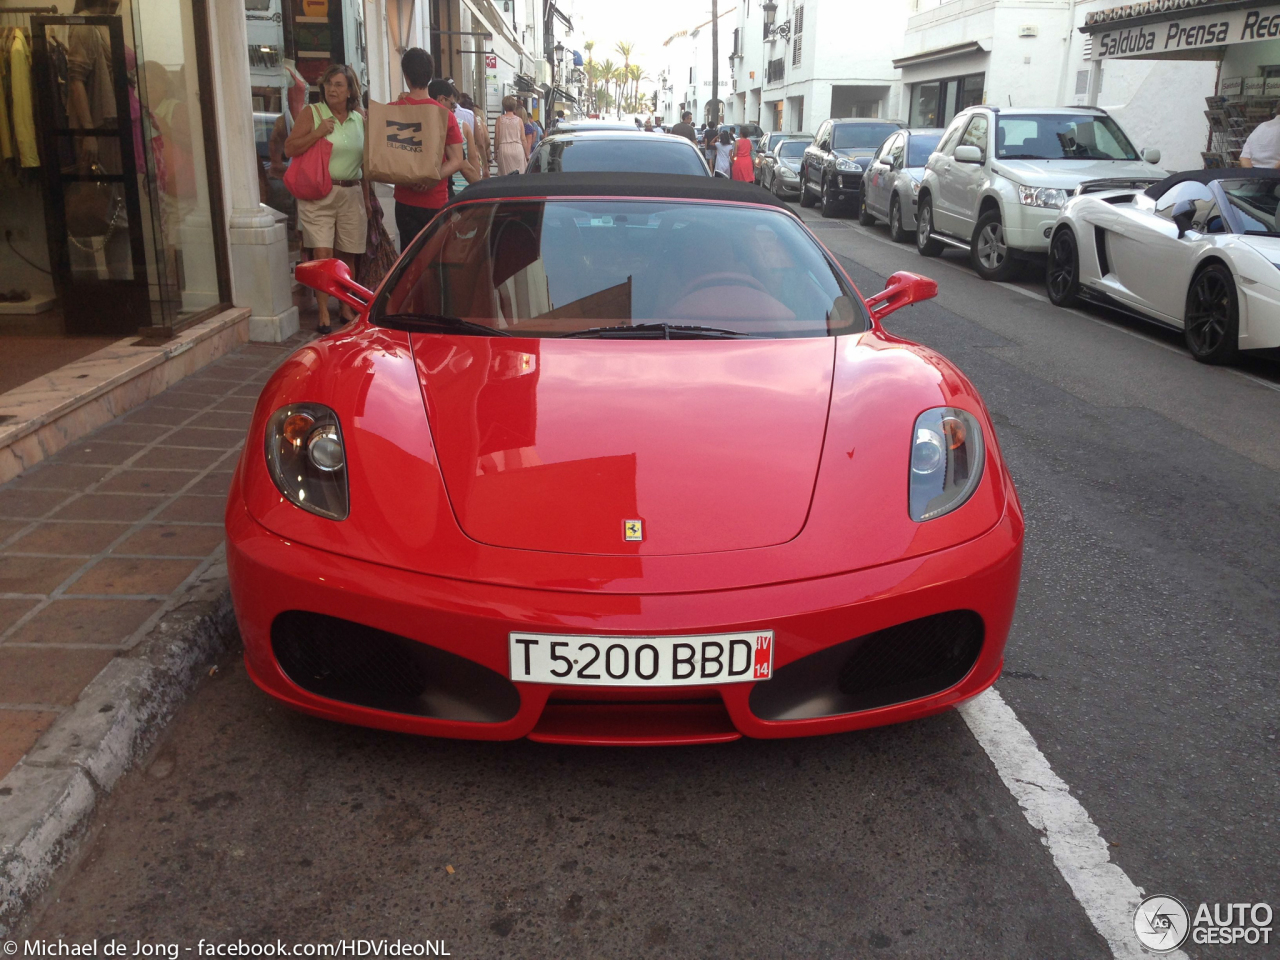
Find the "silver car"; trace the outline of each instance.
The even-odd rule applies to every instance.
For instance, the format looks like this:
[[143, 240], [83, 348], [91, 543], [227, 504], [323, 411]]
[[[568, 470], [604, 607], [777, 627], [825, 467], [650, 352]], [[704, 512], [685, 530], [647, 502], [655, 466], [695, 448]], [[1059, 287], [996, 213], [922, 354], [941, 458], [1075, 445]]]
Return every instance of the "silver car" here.
[[891, 135], [880, 147], [871, 163], [864, 172], [858, 222], [867, 227], [879, 221], [888, 221], [891, 239], [904, 244], [914, 238], [917, 198], [924, 169], [932, 152], [936, 149], [944, 130], [939, 128], [908, 128]]
[[808, 142], [814, 138], [810, 133], [769, 132], [762, 137], [753, 154], [754, 160], [755, 182], [767, 189], [770, 188], [770, 177], [766, 175], [767, 168], [777, 164], [776, 148], [783, 142], [787, 140], [800, 140]]
[[781, 199], [789, 199], [799, 196], [801, 187], [800, 169], [805, 149], [813, 140], [812, 134], [796, 134], [780, 142], [763, 159], [760, 172], [760, 185]]

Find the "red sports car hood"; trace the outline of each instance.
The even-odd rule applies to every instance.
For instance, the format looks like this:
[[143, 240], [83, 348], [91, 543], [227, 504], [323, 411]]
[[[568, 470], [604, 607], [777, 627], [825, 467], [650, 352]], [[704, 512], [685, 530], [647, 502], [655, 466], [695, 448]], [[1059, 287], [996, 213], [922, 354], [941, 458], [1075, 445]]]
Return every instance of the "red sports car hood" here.
[[747, 549], [783, 543], [797, 536], [806, 523], [823, 446], [831, 393], [836, 340], [829, 338], [758, 341], [535, 340], [414, 335], [413, 352], [447, 493], [460, 526], [471, 539], [491, 546], [594, 555], [676, 555]]

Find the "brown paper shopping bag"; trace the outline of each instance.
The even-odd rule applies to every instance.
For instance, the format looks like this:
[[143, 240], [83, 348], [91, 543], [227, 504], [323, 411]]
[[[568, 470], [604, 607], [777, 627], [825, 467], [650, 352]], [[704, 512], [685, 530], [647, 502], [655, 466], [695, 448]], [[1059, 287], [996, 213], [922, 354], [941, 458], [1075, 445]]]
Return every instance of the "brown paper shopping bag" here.
[[440, 104], [385, 104], [370, 100], [368, 108], [364, 162], [364, 172], [367, 179], [388, 184], [430, 187], [440, 180], [440, 169], [443, 161], [448, 120], [447, 109]]

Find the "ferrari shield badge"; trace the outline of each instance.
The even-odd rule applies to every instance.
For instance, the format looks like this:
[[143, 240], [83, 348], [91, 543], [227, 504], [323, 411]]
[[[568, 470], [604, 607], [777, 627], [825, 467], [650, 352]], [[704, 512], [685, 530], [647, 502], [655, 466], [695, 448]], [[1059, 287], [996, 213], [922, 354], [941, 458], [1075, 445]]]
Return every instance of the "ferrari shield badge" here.
[[624, 520], [624, 539], [627, 541], [643, 541], [643, 535], [642, 520]]

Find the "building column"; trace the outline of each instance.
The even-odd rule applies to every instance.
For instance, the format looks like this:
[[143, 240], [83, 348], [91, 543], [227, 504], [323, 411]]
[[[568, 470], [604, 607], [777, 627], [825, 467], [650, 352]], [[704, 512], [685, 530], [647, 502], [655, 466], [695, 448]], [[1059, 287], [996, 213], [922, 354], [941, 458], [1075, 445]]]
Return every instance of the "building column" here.
[[227, 218], [233, 300], [236, 306], [250, 307], [250, 339], [277, 342], [287, 339], [299, 329], [298, 311], [292, 302], [292, 279], [289, 269], [287, 233], [283, 217], [260, 203], [249, 69], [244, 0], [211, 0], [209, 7], [212, 64], [215, 90], [211, 99], [217, 106], [218, 145], [222, 176], [222, 192]]

